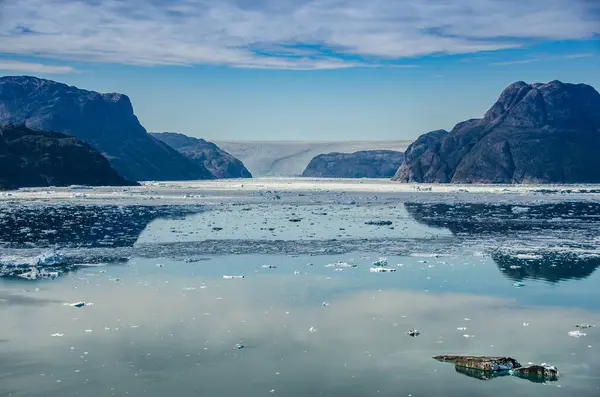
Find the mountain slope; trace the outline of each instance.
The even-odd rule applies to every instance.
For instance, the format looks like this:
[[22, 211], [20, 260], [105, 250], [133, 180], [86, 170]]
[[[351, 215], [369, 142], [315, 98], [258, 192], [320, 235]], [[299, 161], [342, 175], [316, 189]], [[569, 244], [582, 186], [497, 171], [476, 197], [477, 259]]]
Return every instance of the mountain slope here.
[[371, 151], [360, 151], [353, 153], [336, 153], [322, 154], [314, 157], [303, 172], [302, 176], [307, 177], [355, 178], [391, 178], [403, 161], [404, 157], [402, 152], [383, 150], [373, 150]]
[[0, 187], [11, 189], [21, 187], [84, 185], [103, 186], [118, 186], [135, 185], [136, 183], [125, 180], [111, 168], [106, 158], [87, 144], [69, 135], [51, 132], [35, 131], [24, 126], [5, 125], [0, 127]]
[[41, 130], [63, 132], [74, 136], [89, 144], [107, 157], [110, 163], [117, 172], [128, 179], [135, 180], [172, 180], [213, 179], [212, 174], [203, 167], [191, 161], [172, 148], [148, 135], [134, 114], [132, 104], [127, 96], [115, 93], [105, 94], [80, 89], [56, 82], [27, 76], [0, 78], [0, 123], [24, 124], [29, 127]]
[[242, 162], [225, 151], [220, 149], [216, 144], [182, 134], [176, 133], [165, 132], [163, 133], [150, 133], [151, 136], [165, 143], [190, 159], [206, 168], [217, 178], [252, 178], [251, 174], [246, 168]]
[[482, 119], [473, 119], [457, 124], [450, 133], [436, 132], [423, 135], [406, 150], [404, 162], [393, 179], [405, 182], [476, 183], [561, 183], [600, 182], [600, 157], [595, 154], [600, 144], [600, 94], [593, 88], [584, 84], [570, 84], [553, 81], [546, 84], [517, 82], [507, 87]]

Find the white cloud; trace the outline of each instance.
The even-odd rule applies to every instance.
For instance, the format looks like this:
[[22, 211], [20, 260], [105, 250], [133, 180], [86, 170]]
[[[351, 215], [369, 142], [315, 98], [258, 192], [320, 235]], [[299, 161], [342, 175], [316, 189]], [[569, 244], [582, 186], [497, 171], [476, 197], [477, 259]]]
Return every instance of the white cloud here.
[[35, 63], [7, 60], [0, 60], [0, 71], [8, 71], [15, 72], [32, 73], [55, 74], [63, 74], [74, 73], [77, 71], [75, 69], [69, 66], [58, 66]]
[[584, 0], [386, 0], [126, 0], [5, 0], [0, 16], [0, 52], [24, 55], [36, 54], [46, 57], [143, 65], [177, 65], [218, 64], [251, 68], [323, 69], [377, 64], [381, 60], [395, 60], [439, 53], [458, 54], [517, 47], [533, 41], [589, 38], [600, 31], [600, 12], [597, 1]]
[[573, 53], [575, 54], [570, 54], [558, 56], [549, 56], [517, 60], [498, 62], [490, 63], [490, 65], [495, 66], [508, 66], [513, 65], [528, 64], [543, 61], [561, 60], [568, 59], [573, 59], [594, 57], [596, 55], [593, 53]]

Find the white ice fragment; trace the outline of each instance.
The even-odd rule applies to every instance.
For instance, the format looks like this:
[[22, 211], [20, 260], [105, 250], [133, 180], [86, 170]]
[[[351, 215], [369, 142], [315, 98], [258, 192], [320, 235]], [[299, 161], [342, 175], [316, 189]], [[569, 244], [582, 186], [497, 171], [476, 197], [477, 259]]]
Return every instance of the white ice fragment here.
[[375, 273], [396, 272], [396, 269], [387, 267], [372, 267], [374, 268], [370, 268], [370, 272]]
[[584, 336], [588, 335], [587, 334], [582, 332], [578, 330], [574, 330], [576, 331], [569, 331], [568, 334], [569, 336], [577, 338]]

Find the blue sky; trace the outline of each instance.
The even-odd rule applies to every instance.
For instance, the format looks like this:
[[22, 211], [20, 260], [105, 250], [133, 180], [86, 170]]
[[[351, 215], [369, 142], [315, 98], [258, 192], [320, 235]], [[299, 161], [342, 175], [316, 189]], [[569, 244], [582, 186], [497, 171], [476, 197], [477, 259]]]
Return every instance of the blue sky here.
[[584, 82], [600, 90], [600, 0], [192, 0], [0, 0], [0, 75], [35, 75], [102, 92], [120, 92], [131, 96], [137, 116], [149, 131], [175, 131], [210, 139], [275, 140], [369, 140], [410, 139], [435, 128], [451, 128], [461, 120], [481, 116], [508, 84], [518, 80], [542, 82], [558, 79], [568, 82]]

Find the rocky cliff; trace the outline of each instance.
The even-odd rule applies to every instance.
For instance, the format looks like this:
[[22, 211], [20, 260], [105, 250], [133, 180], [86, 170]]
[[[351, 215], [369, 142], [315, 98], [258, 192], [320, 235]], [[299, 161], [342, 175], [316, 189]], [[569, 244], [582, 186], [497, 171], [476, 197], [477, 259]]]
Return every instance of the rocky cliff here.
[[357, 178], [391, 178], [402, 163], [404, 156], [402, 152], [391, 151], [387, 150], [373, 150], [371, 151], [360, 151], [353, 153], [336, 153], [322, 154], [317, 156], [312, 159], [302, 174], [305, 177]]
[[89, 145], [71, 136], [59, 133], [36, 131], [30, 129], [22, 125], [5, 125], [0, 127], [0, 188], [10, 189], [24, 187], [59, 186], [80, 185], [103, 186], [116, 186], [135, 185], [136, 183], [125, 180], [111, 168], [107, 159]]
[[406, 149], [404, 162], [398, 170], [393, 179], [404, 182], [459, 183], [561, 183], [600, 182], [600, 156], [595, 155], [600, 143], [600, 95], [593, 87], [583, 84], [570, 84], [553, 81], [547, 84], [518, 82], [507, 87], [482, 119], [473, 119], [457, 124], [451, 132], [437, 131], [423, 135]]
[[62, 132], [76, 137], [89, 144], [107, 157], [113, 168], [123, 177], [133, 180], [173, 180], [212, 179], [212, 175], [207, 169], [185, 157], [167, 145], [151, 137], [140, 123], [134, 114], [132, 104], [127, 96], [115, 93], [105, 94], [80, 89], [56, 82], [27, 76], [0, 78], [0, 123], [24, 124], [29, 127], [40, 130]]
[[151, 136], [165, 143], [175, 149], [188, 158], [209, 170], [215, 178], [252, 178], [251, 174], [246, 168], [242, 162], [228, 153], [221, 149], [215, 144], [202, 139], [193, 138], [183, 134], [166, 132], [164, 133], [151, 133]]

